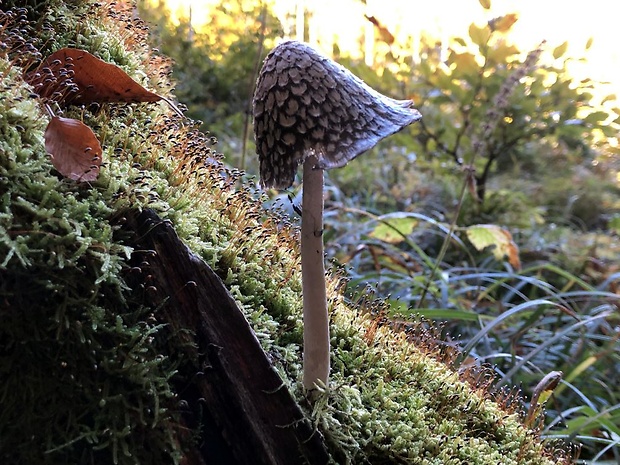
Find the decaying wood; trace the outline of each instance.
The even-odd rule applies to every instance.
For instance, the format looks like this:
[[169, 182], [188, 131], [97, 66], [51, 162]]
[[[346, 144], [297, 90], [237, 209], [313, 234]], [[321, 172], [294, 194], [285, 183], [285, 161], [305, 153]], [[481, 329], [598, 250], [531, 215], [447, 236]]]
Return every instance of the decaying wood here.
[[189, 250], [178, 237], [170, 223], [162, 220], [151, 210], [124, 212], [125, 227], [136, 238], [131, 242], [135, 249], [132, 261], [148, 268], [149, 280], [145, 284], [151, 305], [158, 306], [157, 314], [176, 331], [190, 330], [189, 334], [193, 336], [192, 356], [198, 354], [201, 366], [188, 378], [179, 394], [188, 405], [188, 412], [201, 412], [191, 417], [189, 422], [201, 420], [200, 454], [193, 453], [187, 460], [196, 464], [196, 455], [200, 456], [203, 463], [250, 464], [324, 464], [330, 460], [321, 436], [305, 417], [275, 371], [243, 314], [221, 280], [207, 264]]

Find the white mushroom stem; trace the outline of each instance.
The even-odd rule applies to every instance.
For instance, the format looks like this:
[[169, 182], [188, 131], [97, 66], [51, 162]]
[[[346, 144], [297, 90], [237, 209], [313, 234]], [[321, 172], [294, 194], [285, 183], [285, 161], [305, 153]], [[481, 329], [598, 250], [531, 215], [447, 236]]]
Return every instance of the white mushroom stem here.
[[303, 384], [307, 390], [315, 389], [317, 385], [327, 385], [330, 365], [330, 352], [329, 321], [326, 293], [323, 241], [323, 169], [314, 169], [318, 162], [316, 156], [312, 155], [305, 159], [303, 169], [303, 182], [301, 240], [301, 257], [303, 300], [303, 322], [304, 326], [303, 339], [304, 344], [303, 353]]

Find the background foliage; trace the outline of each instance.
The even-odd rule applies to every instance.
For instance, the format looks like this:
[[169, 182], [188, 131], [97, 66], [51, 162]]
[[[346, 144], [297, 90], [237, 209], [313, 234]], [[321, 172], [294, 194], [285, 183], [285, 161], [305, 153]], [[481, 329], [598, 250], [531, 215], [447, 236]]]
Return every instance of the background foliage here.
[[180, 18], [180, 23], [174, 25], [168, 22], [169, 11], [164, 3], [160, 1], [155, 8], [148, 0], [139, 1], [141, 17], [150, 22], [155, 44], [163, 54], [174, 58], [177, 64], [174, 68], [175, 92], [180, 102], [187, 106], [187, 115], [203, 123], [202, 129], [215, 133], [222, 144], [240, 154], [243, 135], [250, 128], [248, 116], [251, 110], [251, 100], [258, 67], [269, 50], [268, 46], [274, 38], [282, 35], [281, 26], [272, 13], [257, 2], [245, 0], [221, 1], [212, 12], [209, 30], [194, 30], [189, 18]]
[[[388, 301], [395, 321], [419, 314], [442, 323], [443, 335], [462, 350], [460, 364], [490, 363], [498, 374], [498, 385], [519, 386], [529, 400], [537, 383], [547, 372], [562, 371], [565, 377], [548, 402], [544, 433], [583, 444], [582, 457], [595, 461], [619, 457], [620, 403], [618, 391], [620, 364], [618, 299], [620, 211], [618, 128], [620, 109], [605, 110], [591, 103], [597, 83], [587, 80], [575, 82], [567, 71], [566, 43], [550, 50], [544, 43], [537, 50], [520, 50], [509, 38], [517, 15], [507, 15], [483, 24], [471, 24], [468, 36], [452, 38], [445, 59], [435, 38], [426, 37], [414, 63], [410, 44], [385, 45], [386, 58], [372, 68], [341, 55], [336, 58], [377, 89], [395, 98], [413, 98], [424, 117], [421, 123], [398, 134], [343, 169], [328, 173], [327, 223], [325, 237], [330, 261], [348, 274], [351, 298], [370, 289]], [[213, 17], [234, 17], [232, 22], [213, 21], [210, 29], [193, 33], [188, 22], [176, 27], [166, 23], [165, 16], [149, 18], [157, 23], [153, 40], [177, 62], [174, 71], [179, 99], [188, 105], [190, 115], [205, 122], [206, 128], [222, 139], [228, 163], [256, 174], [256, 160], [245, 155], [253, 152], [245, 125], [256, 67], [281, 31], [276, 19], [250, 2], [221, 2]], [[278, 196], [273, 192], [271, 203], [294, 214], [287, 196], [299, 202], [299, 187]]]

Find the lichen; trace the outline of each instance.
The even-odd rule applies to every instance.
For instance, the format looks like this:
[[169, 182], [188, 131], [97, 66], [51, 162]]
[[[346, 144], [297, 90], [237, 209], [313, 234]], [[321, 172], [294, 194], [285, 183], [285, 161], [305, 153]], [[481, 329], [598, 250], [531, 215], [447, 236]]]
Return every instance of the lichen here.
[[[80, 119], [95, 130], [103, 145], [104, 164], [97, 182], [82, 185], [61, 178], [54, 170], [42, 143], [47, 116], [21, 77], [23, 65], [9, 51], [0, 52], [0, 319], [0, 455], [3, 463], [163, 463], [179, 461], [189, 440], [179, 433], [174, 379], [179, 360], [173, 345], [183, 343], [157, 322], [157, 309], [147, 307], [126, 285], [127, 260], [131, 253], [112, 219], [128, 207], [150, 207], [172, 223], [182, 239], [218, 273], [240, 306], [285, 383], [326, 438], [335, 463], [486, 464], [550, 464], [565, 459], [546, 452], [536, 432], [522, 426], [517, 413], [505, 410], [482, 389], [475, 389], [428, 350], [388, 324], [377, 325], [372, 313], [349, 303], [338, 293], [338, 277], [330, 278], [332, 379], [329, 390], [313, 407], [306, 401], [301, 383], [301, 289], [296, 229], [279, 214], [263, 210], [261, 195], [235, 170], [225, 167], [207, 135], [194, 130], [192, 123], [173, 116], [164, 104], [105, 105], [65, 110], [65, 115]], [[41, 34], [30, 39], [43, 56], [63, 46], [77, 46], [118, 65], [146, 86], [165, 93], [172, 87], [165, 77], [166, 63], [144, 46], [143, 27], [129, 16], [88, 2], [55, 2], [31, 2], [30, 27]], [[12, 29], [9, 23], [0, 33], [0, 37]]]

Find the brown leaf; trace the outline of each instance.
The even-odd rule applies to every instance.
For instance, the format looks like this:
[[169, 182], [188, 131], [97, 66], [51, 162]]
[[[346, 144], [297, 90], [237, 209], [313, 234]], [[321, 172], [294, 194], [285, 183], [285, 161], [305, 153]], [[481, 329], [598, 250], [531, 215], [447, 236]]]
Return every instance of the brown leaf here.
[[389, 29], [382, 24], [373, 16], [364, 15], [366, 19], [374, 25], [379, 30], [381, 39], [390, 46], [395, 42], [395, 38], [393, 34], [389, 30]]
[[513, 240], [512, 236], [507, 230], [503, 230], [509, 242], [505, 249], [506, 255], [509, 262], [515, 270], [521, 270], [521, 264], [519, 252], [519, 248]]
[[467, 165], [463, 168], [466, 174], [466, 182], [467, 188], [469, 192], [472, 197], [477, 203], [482, 203], [478, 193], [478, 186], [477, 179], [475, 175], [475, 169], [472, 165]]
[[493, 31], [506, 32], [510, 30], [510, 29], [516, 22], [519, 18], [518, 14], [513, 13], [495, 18], [489, 21], [489, 25]]
[[102, 150], [99, 142], [92, 130], [80, 121], [73, 119], [54, 116], [48, 125], [45, 132], [45, 148], [51, 156], [53, 166], [64, 176], [79, 182], [94, 181], [98, 176], [102, 159]]
[[40, 97], [67, 104], [82, 104], [116, 102], [154, 102], [162, 100], [161, 96], [147, 90], [136, 82], [117, 66], [106, 62], [83, 50], [71, 48], [64, 48], [57, 51], [44, 60], [38, 68], [25, 76], [25, 80], [33, 86]]

